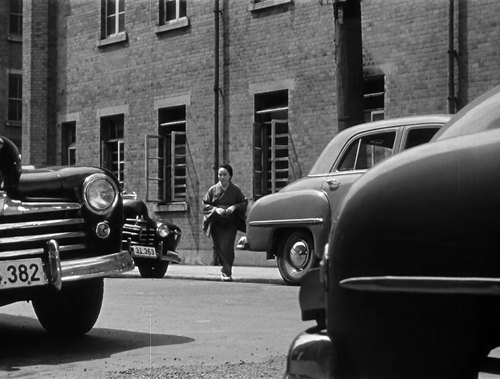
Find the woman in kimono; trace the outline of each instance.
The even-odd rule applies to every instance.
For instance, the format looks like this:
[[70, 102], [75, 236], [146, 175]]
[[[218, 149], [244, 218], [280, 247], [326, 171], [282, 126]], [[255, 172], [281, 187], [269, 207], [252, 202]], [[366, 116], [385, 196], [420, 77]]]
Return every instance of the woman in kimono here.
[[233, 175], [233, 171], [231, 165], [225, 164], [218, 167], [218, 177], [219, 181], [209, 189], [203, 198], [203, 213], [204, 217], [203, 228], [206, 235], [211, 237], [213, 241], [213, 258], [212, 265], [221, 265], [221, 277], [222, 281], [232, 281], [232, 268], [234, 261], [234, 247], [237, 230], [246, 231], [246, 212], [248, 201], [238, 186], [232, 183], [231, 179]]

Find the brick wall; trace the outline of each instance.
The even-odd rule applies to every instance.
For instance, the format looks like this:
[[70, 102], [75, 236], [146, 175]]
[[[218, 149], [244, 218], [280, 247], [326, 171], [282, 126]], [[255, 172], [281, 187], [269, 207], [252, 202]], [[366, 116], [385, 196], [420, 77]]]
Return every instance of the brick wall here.
[[10, 69], [20, 73], [22, 69], [22, 43], [17, 37], [9, 34], [9, 1], [1, 1], [0, 4], [0, 134], [12, 140], [21, 148], [21, 126], [16, 124], [8, 123], [8, 76]]
[[[98, 0], [58, 1], [54, 12], [57, 18], [57, 104], [49, 110], [61, 120], [77, 117], [77, 163], [87, 165], [100, 165], [99, 116], [106, 109], [127, 109], [125, 116], [126, 188], [137, 192], [142, 199], [146, 195], [144, 142], [146, 134], [157, 134], [159, 104], [169, 104], [183, 98], [187, 109], [188, 169], [188, 211], [167, 212], [157, 211], [157, 217], [180, 225], [184, 233], [180, 249], [194, 261], [208, 262], [211, 244], [201, 233], [200, 200], [213, 181], [214, 67], [214, 28], [213, 1], [187, 1], [190, 26], [156, 34], [157, 1], [126, 1], [126, 42], [99, 47], [101, 18]], [[325, 145], [336, 133], [334, 26], [332, 5], [327, 1], [301, 0], [257, 11], [248, 10], [252, 1], [221, 0], [220, 43], [220, 83], [222, 94], [220, 100], [220, 160], [227, 159], [235, 169], [234, 180], [248, 196], [252, 196], [252, 130], [255, 95], [269, 90], [286, 89], [289, 94], [289, 126], [302, 172], [306, 174]], [[425, 113], [441, 113], [447, 111], [448, 45], [448, 1], [362, 0], [364, 62], [366, 69], [374, 69], [386, 75], [386, 117]], [[473, 2], [457, 1], [455, 39], [460, 58], [456, 76], [460, 99], [464, 103], [497, 83], [500, 75], [497, 16], [500, 5], [494, 0], [479, 0]], [[34, 100], [43, 84], [26, 96], [29, 107], [25, 135], [28, 141], [34, 141], [33, 134], [41, 131], [34, 125], [35, 112], [43, 122], [43, 109]], [[25, 44], [25, 59], [43, 59], [43, 36], [32, 33], [32, 40]], [[31, 25], [39, 27], [43, 24], [43, 16], [32, 14]], [[37, 76], [32, 71], [33, 65], [25, 64], [25, 71], [33, 84]], [[151, 202], [150, 211], [159, 210]]]

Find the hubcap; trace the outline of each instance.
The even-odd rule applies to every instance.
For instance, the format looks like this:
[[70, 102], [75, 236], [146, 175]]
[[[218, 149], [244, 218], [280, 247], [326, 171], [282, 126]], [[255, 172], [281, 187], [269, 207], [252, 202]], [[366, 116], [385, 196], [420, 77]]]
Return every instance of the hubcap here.
[[299, 240], [294, 243], [290, 250], [290, 261], [292, 265], [293, 265], [295, 269], [299, 270], [303, 269], [306, 265], [308, 261], [310, 252], [307, 244], [305, 241]]

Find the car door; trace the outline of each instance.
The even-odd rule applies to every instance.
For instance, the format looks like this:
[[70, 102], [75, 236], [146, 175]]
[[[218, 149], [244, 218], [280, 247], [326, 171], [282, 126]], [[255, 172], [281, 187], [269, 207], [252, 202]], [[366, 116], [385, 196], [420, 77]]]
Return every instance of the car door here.
[[322, 185], [322, 189], [327, 195], [329, 199], [332, 214], [334, 213], [340, 201], [354, 182], [364, 173], [369, 169], [381, 161], [393, 155], [399, 143], [400, 135], [397, 128], [388, 128], [386, 129], [366, 132], [356, 135], [349, 139], [341, 150], [329, 174], [325, 176]]

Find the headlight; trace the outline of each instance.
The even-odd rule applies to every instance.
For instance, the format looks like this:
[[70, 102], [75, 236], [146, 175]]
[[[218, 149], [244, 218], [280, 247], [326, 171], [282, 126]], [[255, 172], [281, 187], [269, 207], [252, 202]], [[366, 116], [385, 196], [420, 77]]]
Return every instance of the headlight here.
[[163, 224], [161, 223], [157, 225], [157, 233], [160, 238], [166, 238], [170, 232], [170, 228], [165, 224]]
[[109, 210], [116, 202], [118, 198], [118, 188], [111, 178], [103, 174], [93, 174], [85, 180], [83, 191], [84, 195], [84, 200], [88, 209], [95, 213], [102, 214]]

